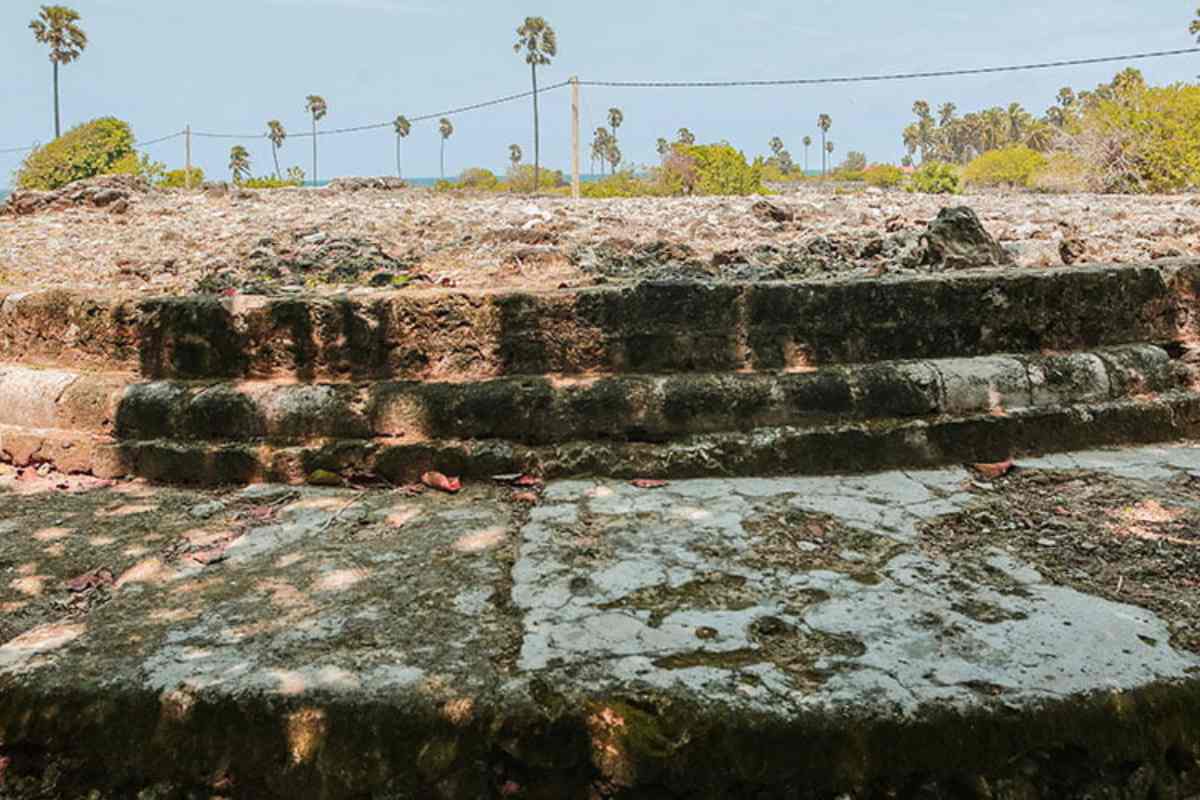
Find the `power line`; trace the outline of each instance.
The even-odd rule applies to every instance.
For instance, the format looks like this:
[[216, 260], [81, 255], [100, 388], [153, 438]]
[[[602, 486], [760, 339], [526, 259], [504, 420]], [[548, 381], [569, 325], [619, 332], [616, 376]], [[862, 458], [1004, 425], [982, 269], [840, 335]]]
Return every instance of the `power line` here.
[[161, 143], [167, 141], [179, 138], [185, 135], [186, 131], [179, 131], [179, 132], [147, 141], [143, 141], [135, 142], [134, 147], [145, 147]]
[[630, 88], [708, 88], [784, 86], [859, 83], [962, 76], [1040, 70], [1067, 67], [1150, 59], [1200, 53], [1200, 47], [1144, 52], [1126, 55], [1064, 60], [1018, 65], [916, 72], [834, 77], [766, 80], [712, 81], [580, 81], [580, 86]]

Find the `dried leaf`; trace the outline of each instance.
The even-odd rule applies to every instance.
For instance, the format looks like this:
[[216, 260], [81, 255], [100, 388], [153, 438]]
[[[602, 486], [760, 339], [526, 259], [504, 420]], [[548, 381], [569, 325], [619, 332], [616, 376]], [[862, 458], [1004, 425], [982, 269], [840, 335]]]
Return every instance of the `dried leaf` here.
[[456, 477], [449, 477], [439, 472], [431, 471], [423, 474], [420, 481], [427, 487], [450, 494], [458, 493], [462, 487], [461, 480]]

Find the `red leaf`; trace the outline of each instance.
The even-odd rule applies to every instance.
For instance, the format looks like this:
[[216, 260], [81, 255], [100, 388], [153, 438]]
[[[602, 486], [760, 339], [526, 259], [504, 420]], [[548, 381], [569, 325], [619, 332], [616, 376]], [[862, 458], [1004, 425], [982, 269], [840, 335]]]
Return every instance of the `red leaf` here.
[[422, 475], [421, 482], [428, 487], [450, 494], [454, 494], [460, 491], [462, 487], [460, 478], [454, 477], [448, 477], [439, 472], [431, 471]]
[[992, 480], [997, 479], [1006, 475], [1014, 468], [1014, 462], [1010, 459], [1005, 461], [997, 463], [982, 463], [973, 465], [973, 469], [982, 477], [988, 480]]
[[644, 489], [653, 489], [662, 488], [668, 486], [669, 482], [665, 480], [653, 479], [635, 479], [631, 481], [631, 485], [637, 488]]
[[519, 487], [540, 487], [544, 484], [543, 480], [535, 476], [524, 474], [512, 482], [512, 485]]
[[76, 593], [81, 593], [114, 583], [114, 576], [108, 568], [98, 568], [67, 581], [66, 586], [69, 591]]

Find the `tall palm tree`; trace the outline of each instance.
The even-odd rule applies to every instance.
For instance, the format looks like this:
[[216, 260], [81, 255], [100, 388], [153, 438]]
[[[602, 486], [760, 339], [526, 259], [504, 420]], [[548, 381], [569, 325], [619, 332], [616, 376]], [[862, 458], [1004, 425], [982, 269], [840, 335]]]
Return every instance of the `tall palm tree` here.
[[591, 151], [591, 157], [593, 161], [600, 161], [601, 175], [604, 175], [604, 167], [607, 160], [607, 155], [612, 139], [611, 135], [605, 127], [600, 127], [595, 130]]
[[396, 134], [396, 151], [397, 177], [402, 177], [401, 152], [401, 144], [402, 140], [410, 135], [411, 131], [411, 123], [404, 115], [398, 115], [393, 122], [393, 127]]
[[514, 170], [518, 167], [523, 157], [522, 150], [518, 144], [511, 144], [509, 147], [509, 158]]
[[231, 148], [230, 155], [229, 168], [231, 172], [234, 184], [240, 184], [250, 175], [251, 167], [251, 163], [249, 154], [245, 147], [241, 145], [236, 145]]
[[824, 148], [829, 157], [829, 163], [833, 164], [832, 163], [832, 157], [834, 152], [835, 146], [833, 141], [829, 141], [825, 143]]
[[802, 140], [805, 151], [805, 159], [804, 164], [805, 174], [807, 175], [809, 164], [808, 156], [810, 148], [813, 142], [812, 137], [808, 135], [805, 135]]
[[777, 158], [783, 150], [785, 145], [783, 141], [780, 137], [776, 136], [769, 141], [769, 148]]
[[828, 151], [826, 147], [826, 136], [832, 125], [832, 118], [827, 114], [823, 113], [819, 115], [817, 124], [821, 131], [822, 141], [822, 175], [827, 174], [827, 165], [826, 154]]
[[309, 95], [306, 99], [306, 111], [311, 115], [312, 121], [313, 156], [313, 175], [312, 179], [314, 187], [318, 182], [317, 164], [317, 122], [326, 116], [328, 109], [326, 101], [321, 96], [315, 95]]
[[940, 106], [938, 111], [939, 117], [939, 127], [945, 127], [951, 124], [955, 119], [957, 111], [957, 106], [951, 102], [946, 102]]
[[664, 157], [671, 151], [671, 145], [664, 137], [658, 137], [656, 145], [656, 149], [660, 157]]
[[540, 129], [538, 103], [537, 74], [537, 66], [550, 66], [552, 57], [557, 56], [557, 40], [555, 30], [541, 17], [526, 17], [524, 24], [516, 30], [518, 39], [513, 48], [516, 53], [525, 52], [525, 62], [530, 65], [533, 90], [534, 132], [534, 187], [535, 193], [540, 187]]
[[612, 134], [612, 142], [617, 143], [617, 129], [623, 124], [624, 118], [623, 113], [619, 108], [613, 107], [608, 110], [608, 119]]
[[615, 138], [611, 138], [609, 142], [606, 151], [605, 156], [610, 165], [610, 174], [614, 174], [621, 162], [623, 156]]
[[88, 43], [87, 36], [77, 24], [81, 16], [71, 8], [56, 5], [41, 7], [38, 17], [30, 22], [29, 26], [38, 42], [50, 46], [50, 57], [53, 67], [54, 114], [55, 138], [61, 136], [59, 89], [59, 66], [68, 64], [79, 58]]
[[1024, 137], [1024, 133], [1031, 120], [1030, 114], [1022, 107], [1020, 103], [1014, 102], [1009, 105], [1007, 110], [1008, 124], [1008, 137], [1010, 142], [1015, 144], [1021, 142]]
[[281, 123], [277, 120], [272, 120], [268, 122], [268, 128], [267, 137], [270, 141], [272, 145], [272, 153], [275, 166], [276, 178], [282, 181], [282, 175], [279, 167], [278, 156], [278, 150], [282, 147], [287, 136], [286, 131]]
[[439, 120], [439, 131], [441, 138], [441, 158], [440, 162], [441, 174], [441, 178], [445, 179], [444, 155], [446, 142], [454, 132], [454, 128], [451, 122], [448, 118], [444, 117]]
[[677, 135], [677, 142], [686, 145], [694, 145], [696, 140], [695, 136], [688, 128], [684, 127], [679, 129]]

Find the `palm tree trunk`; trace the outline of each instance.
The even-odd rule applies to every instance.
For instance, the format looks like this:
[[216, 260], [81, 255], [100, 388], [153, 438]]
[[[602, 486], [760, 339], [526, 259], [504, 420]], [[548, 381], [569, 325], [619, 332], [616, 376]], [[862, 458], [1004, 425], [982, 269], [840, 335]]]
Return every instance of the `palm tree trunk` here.
[[826, 145], [826, 135], [824, 131], [822, 131], [822, 177], [826, 175], [827, 154]]
[[540, 186], [540, 143], [538, 98], [536, 68], [536, 63], [532, 63], [531, 67], [533, 90], [534, 134], [534, 194], [538, 193]]
[[312, 184], [315, 188], [318, 179], [317, 174], [317, 137], [316, 132], [317, 128], [315, 116], [312, 123], [313, 141], [313, 169]]
[[55, 138], [59, 138], [61, 134], [60, 121], [59, 88], [59, 65], [57, 61], [53, 61], [53, 74], [54, 106]]
[[397, 177], [402, 179], [401, 158], [401, 137], [397, 134], [396, 141], [396, 157]]
[[276, 173], [277, 180], [282, 180], [281, 172], [280, 171], [277, 153], [277, 148], [273, 142], [272, 145], [272, 151], [273, 157]]
[[441, 144], [440, 167], [440, 175], [441, 179], [445, 180], [444, 159], [445, 142], [446, 140], [443, 135]]

